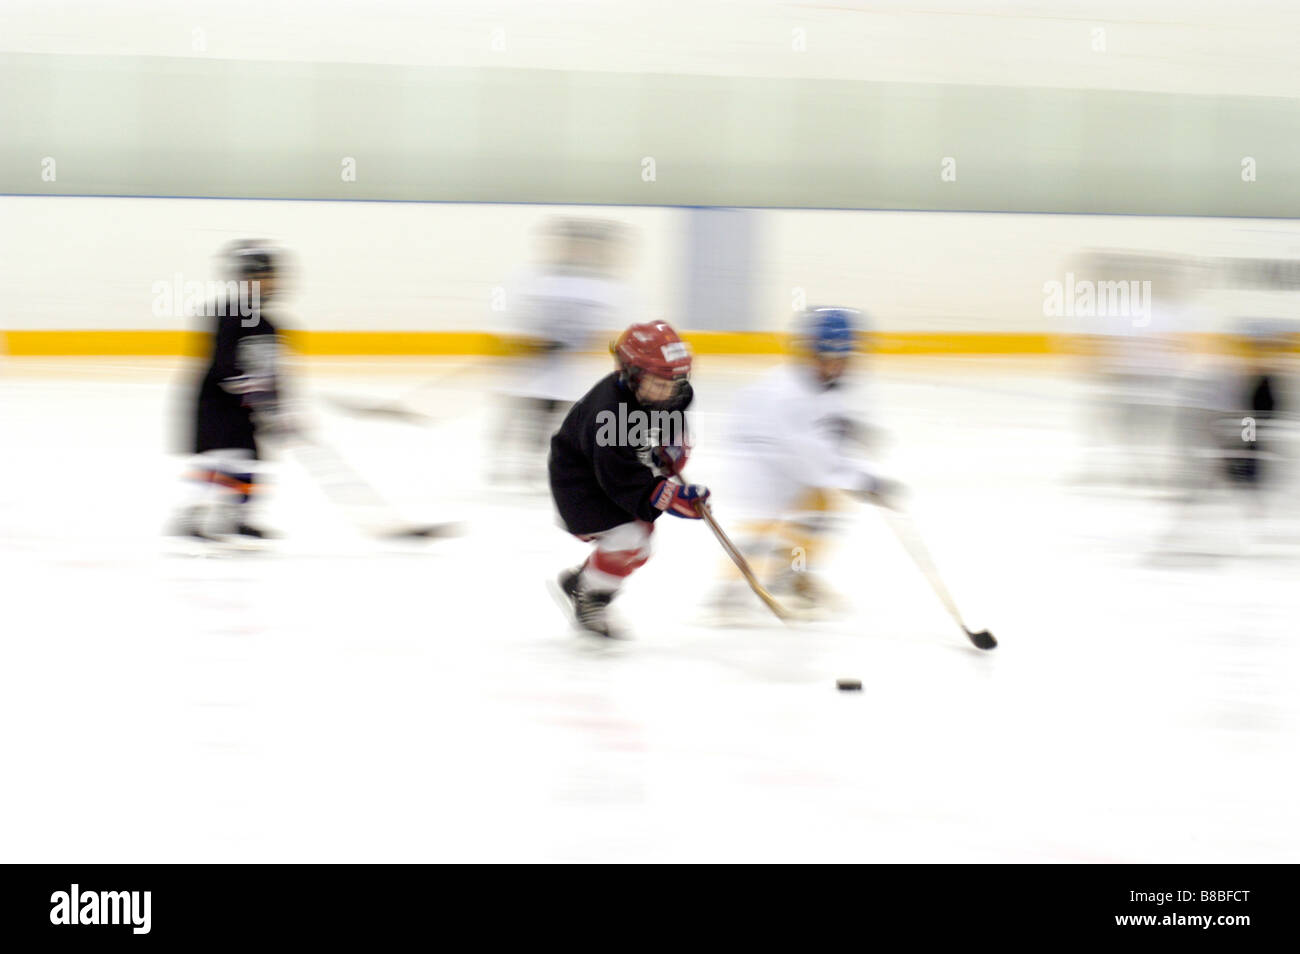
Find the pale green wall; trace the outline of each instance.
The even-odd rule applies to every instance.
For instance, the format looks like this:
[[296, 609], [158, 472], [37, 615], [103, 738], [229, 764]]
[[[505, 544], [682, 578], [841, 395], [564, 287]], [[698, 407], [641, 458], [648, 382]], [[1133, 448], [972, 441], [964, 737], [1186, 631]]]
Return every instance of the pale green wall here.
[[[463, 201], [1092, 212], [1300, 217], [1300, 102], [1284, 99], [1121, 92], [530, 70], [308, 64], [159, 57], [90, 57], [0, 54], [0, 193], [104, 194], [403, 199]], [[357, 159], [358, 182], [340, 181], [341, 157]], [[1257, 159], [1258, 182], [1241, 182], [1241, 157]], [[943, 156], [957, 159], [957, 182], [939, 181]], [[48, 155], [57, 161], [57, 182], [41, 181], [41, 160]], [[642, 181], [641, 159], [656, 159], [657, 182]]]

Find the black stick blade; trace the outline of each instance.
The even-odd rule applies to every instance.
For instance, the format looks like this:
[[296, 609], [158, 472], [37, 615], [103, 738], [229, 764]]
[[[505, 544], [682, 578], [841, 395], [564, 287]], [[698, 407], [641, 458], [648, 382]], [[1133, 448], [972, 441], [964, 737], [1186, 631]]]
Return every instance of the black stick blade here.
[[994, 648], [998, 645], [996, 640], [988, 630], [973, 632], [969, 629], [965, 629], [966, 634], [974, 645], [981, 650], [990, 650]]
[[381, 539], [431, 539], [455, 536], [460, 534], [462, 528], [459, 523], [451, 522], [437, 524], [407, 527], [380, 534]]

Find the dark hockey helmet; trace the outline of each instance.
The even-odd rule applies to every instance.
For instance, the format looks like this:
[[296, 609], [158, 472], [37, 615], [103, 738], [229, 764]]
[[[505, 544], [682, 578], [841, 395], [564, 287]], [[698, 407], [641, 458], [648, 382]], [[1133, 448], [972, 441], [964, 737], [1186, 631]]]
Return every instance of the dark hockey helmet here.
[[643, 378], [647, 374], [673, 381], [676, 385], [671, 397], [665, 401], [654, 402], [655, 406], [669, 409], [684, 408], [691, 400], [689, 377], [692, 366], [692, 358], [689, 349], [670, 325], [662, 320], [631, 325], [612, 343], [611, 350], [623, 381], [635, 395]]
[[269, 244], [258, 240], [239, 240], [228, 245], [223, 252], [223, 257], [227, 270], [235, 280], [247, 280], [276, 275], [281, 266], [282, 252]]

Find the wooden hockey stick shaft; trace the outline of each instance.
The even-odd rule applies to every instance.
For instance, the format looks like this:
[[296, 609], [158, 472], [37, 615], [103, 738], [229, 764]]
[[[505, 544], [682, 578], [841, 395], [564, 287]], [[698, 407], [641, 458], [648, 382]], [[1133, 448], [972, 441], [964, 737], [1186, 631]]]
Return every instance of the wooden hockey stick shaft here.
[[413, 396], [444, 385], [468, 372], [479, 370], [481, 365], [474, 362], [466, 362], [440, 374], [408, 390], [394, 399], [387, 401], [357, 400], [337, 395], [322, 395], [324, 401], [339, 410], [358, 415], [390, 418], [421, 426], [430, 426], [442, 423], [442, 419], [413, 409], [409, 405]]
[[938, 598], [959, 626], [966, 628], [959, 611], [940, 575], [927, 548], [907, 515], [900, 511], [884, 508], [887, 521], [904, 548], [925, 577]]
[[696, 502], [696, 508], [727, 554], [739, 570], [751, 589], [776, 616], [783, 620], [789, 620], [792, 616], [760, 583], [744, 556], [728, 537], [713, 516], [711, 510], [705, 502]]
[[[740, 572], [751, 589], [775, 616], [787, 622], [792, 618], [792, 614], [774, 598], [758, 580], [756, 575], [741, 552], [732, 542], [714, 518], [711, 509], [705, 501], [696, 501], [694, 506], [724, 550]], [[673, 477], [685, 484], [680, 463], [669, 458], [668, 469]]]
[[302, 430], [295, 430], [281, 435], [283, 443], [332, 503], [344, 510], [357, 526], [371, 536], [425, 538], [453, 533], [451, 525], [412, 525], [403, 521], [396, 509], [331, 445]]
[[998, 641], [986, 630], [975, 632], [967, 627], [930, 554], [909, 516], [903, 511], [885, 507], [886, 521], [902, 545], [929, 583], [933, 591], [958, 625], [977, 648], [988, 650], [996, 647]]

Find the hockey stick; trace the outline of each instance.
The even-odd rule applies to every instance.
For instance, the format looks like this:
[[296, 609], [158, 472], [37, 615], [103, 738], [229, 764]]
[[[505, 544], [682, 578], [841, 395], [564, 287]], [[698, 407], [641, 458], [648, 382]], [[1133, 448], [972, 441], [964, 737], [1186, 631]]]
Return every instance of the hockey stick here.
[[[740, 550], [734, 545], [712, 515], [711, 508], [703, 501], [697, 501], [694, 505], [701, 518], [705, 521], [726, 553], [736, 566], [751, 589], [770, 610], [780, 619], [788, 622], [793, 615], [773, 597], [759, 581]], [[684, 481], [679, 463], [669, 458], [668, 462], [673, 476], [680, 481]]]
[[386, 539], [424, 539], [451, 535], [456, 532], [456, 525], [448, 523], [413, 525], [403, 523], [393, 507], [331, 446], [302, 431], [294, 431], [284, 436], [288, 447], [333, 503], [348, 512], [355, 522], [370, 535]]
[[697, 512], [709, 527], [727, 554], [739, 570], [751, 589], [776, 616], [784, 621], [789, 621], [793, 615], [769, 593], [759, 581], [743, 555], [730, 540], [714, 518], [708, 504], [702, 501], [695, 504]]
[[403, 407], [401, 401], [385, 402], [364, 401], [338, 395], [323, 395], [322, 400], [335, 409], [358, 416], [382, 417], [418, 426], [432, 426], [440, 422], [437, 418]]
[[904, 511], [884, 508], [888, 524], [927, 580], [935, 593], [953, 618], [974, 645], [981, 650], [991, 650], [997, 646], [997, 641], [988, 630], [974, 632], [965, 625], [955, 603], [943, 582], [926, 547], [910, 518]]
[[359, 416], [383, 417], [418, 426], [431, 426], [441, 423], [441, 419], [412, 409], [408, 406], [412, 396], [443, 385], [468, 371], [477, 369], [480, 365], [467, 363], [446, 372], [407, 391], [401, 396], [390, 401], [382, 402], [355, 399], [336, 395], [322, 395], [322, 400], [336, 409]]

